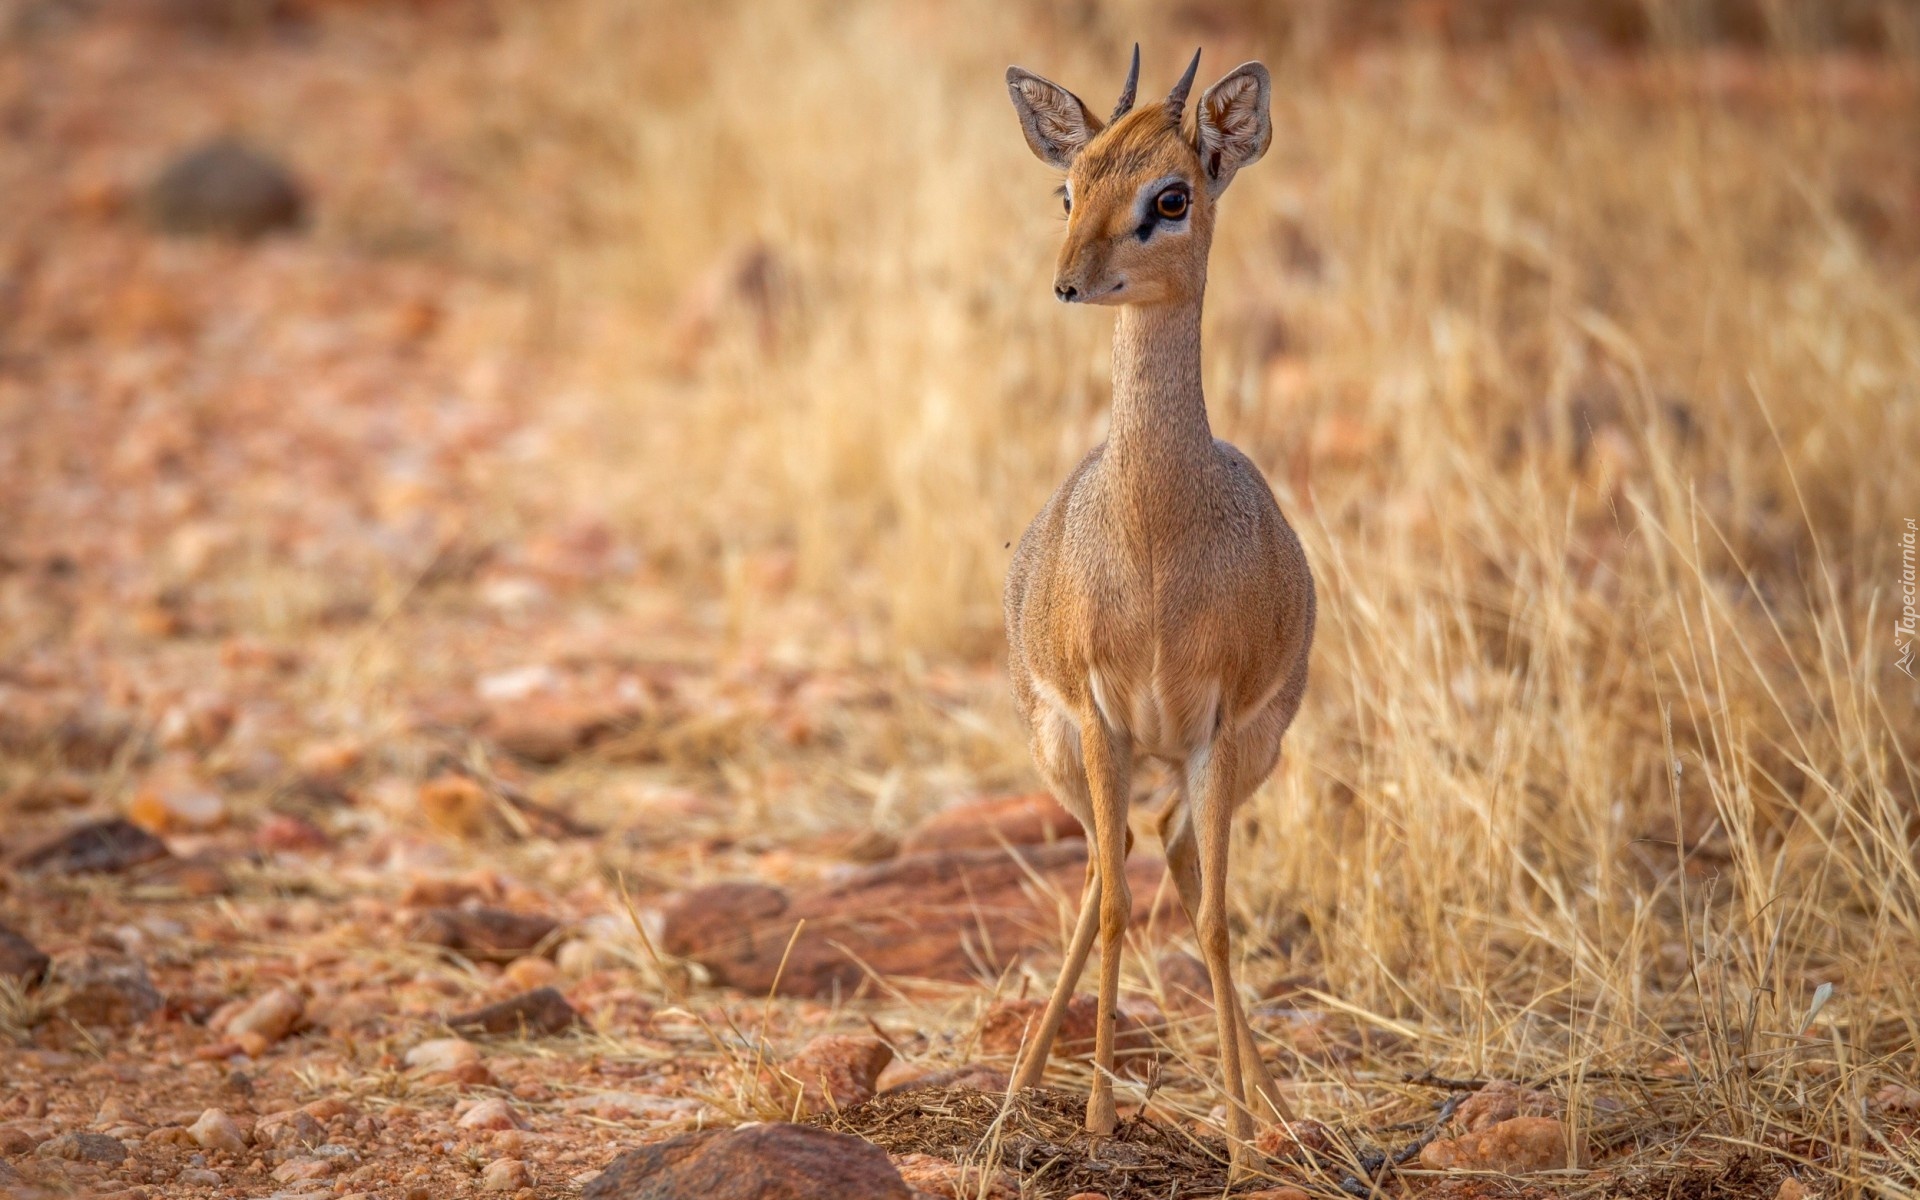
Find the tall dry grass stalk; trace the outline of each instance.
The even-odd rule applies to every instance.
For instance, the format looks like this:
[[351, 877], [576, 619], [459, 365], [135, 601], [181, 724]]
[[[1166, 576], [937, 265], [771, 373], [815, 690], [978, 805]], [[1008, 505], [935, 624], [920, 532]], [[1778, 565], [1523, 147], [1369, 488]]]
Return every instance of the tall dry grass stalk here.
[[[1735, 59], [1671, 45], [1631, 60], [1583, 58], [1549, 35], [1454, 55], [1420, 44], [1353, 54], [1271, 41], [1249, 6], [1222, 10], [1203, 33], [1211, 73], [1258, 54], [1276, 65], [1276, 147], [1226, 199], [1209, 306], [1207, 381], [1216, 428], [1266, 468], [1316, 567], [1323, 613], [1310, 693], [1279, 774], [1250, 807], [1239, 893], [1257, 950], [1441, 1061], [1495, 1074], [1688, 1080], [1704, 1129], [1737, 1142], [1826, 1137], [1842, 1177], [1914, 1196], [1916, 1150], [1876, 1144], [1856, 1128], [1873, 1086], [1917, 1070], [1920, 940], [1920, 688], [1892, 665], [1901, 527], [1920, 512], [1920, 275], [1914, 247], [1915, 60], [1775, 52]], [[997, 76], [1014, 59], [1105, 99], [1137, 34], [1156, 85], [1198, 36], [1140, 3], [1019, 18], [1004, 8], [785, 4], [703, 10], [577, 0], [502, 13], [521, 72], [488, 112], [574, 197], [577, 235], [552, 248], [545, 274], [562, 326], [580, 330], [569, 481], [680, 568], [715, 588], [764, 555], [791, 556], [802, 593], [879, 631], [875, 656], [935, 660], [993, 654], [1008, 542], [1103, 428], [1107, 320], [1052, 305], [1053, 183], [1027, 158]]]

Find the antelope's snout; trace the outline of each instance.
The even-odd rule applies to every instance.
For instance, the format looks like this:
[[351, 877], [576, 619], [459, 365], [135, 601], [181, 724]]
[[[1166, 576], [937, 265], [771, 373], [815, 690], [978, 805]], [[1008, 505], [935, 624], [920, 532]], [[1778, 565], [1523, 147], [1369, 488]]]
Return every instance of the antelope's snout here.
[[1105, 239], [1091, 239], [1070, 234], [1057, 262], [1054, 283], [1055, 297], [1065, 303], [1119, 303], [1126, 294], [1126, 276], [1112, 268], [1111, 256], [1100, 242]]

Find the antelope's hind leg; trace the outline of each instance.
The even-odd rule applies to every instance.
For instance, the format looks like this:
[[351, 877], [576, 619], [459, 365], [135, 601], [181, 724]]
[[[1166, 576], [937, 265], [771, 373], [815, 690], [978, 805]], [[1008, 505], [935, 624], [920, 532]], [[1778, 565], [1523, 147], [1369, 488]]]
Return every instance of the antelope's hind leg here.
[[[1198, 933], [1202, 893], [1198, 846], [1184, 792], [1180, 790], [1157, 818], [1166, 860], [1188, 920]], [[1243, 1074], [1249, 1086], [1248, 1101], [1256, 1127], [1263, 1127], [1276, 1121], [1292, 1122], [1295, 1118], [1260, 1054], [1249, 1022], [1236, 994], [1230, 1004], [1238, 1031], [1238, 1052]]]
[[[1242, 747], [1232, 736], [1222, 737], [1188, 764], [1187, 789], [1193, 838], [1197, 844], [1198, 900], [1195, 929], [1206, 963], [1214, 992], [1221, 1065], [1228, 1105], [1228, 1131], [1234, 1168], [1245, 1163], [1254, 1126], [1247, 1085], [1267, 1075], [1253, 1048], [1250, 1028], [1241, 1005], [1233, 976], [1226, 905], [1226, 889], [1232, 817], [1243, 794], [1240, 775]], [[1270, 1097], [1281, 1114], [1277, 1092]], [[1244, 1069], [1248, 1057], [1254, 1059], [1252, 1070]], [[1190, 885], [1182, 884], [1183, 900]]]

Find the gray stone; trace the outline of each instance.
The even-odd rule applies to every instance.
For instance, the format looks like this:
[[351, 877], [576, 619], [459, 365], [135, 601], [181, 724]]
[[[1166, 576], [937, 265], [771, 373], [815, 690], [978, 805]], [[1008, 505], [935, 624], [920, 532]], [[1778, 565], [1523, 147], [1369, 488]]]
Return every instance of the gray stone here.
[[542, 987], [473, 1011], [448, 1017], [447, 1024], [455, 1030], [471, 1034], [481, 1034], [537, 1036], [559, 1033], [579, 1023], [579, 1015], [556, 988]]
[[119, 1027], [137, 1024], [161, 1008], [165, 1000], [153, 985], [144, 965], [138, 959], [103, 953], [88, 953], [72, 958], [62, 958], [54, 968], [54, 979], [64, 990], [57, 1010], [78, 1025]]
[[128, 1153], [122, 1142], [106, 1134], [87, 1132], [70, 1132], [42, 1142], [35, 1152], [38, 1156], [56, 1158], [70, 1161], [111, 1164], [123, 1163]]
[[148, 189], [147, 212], [153, 226], [164, 233], [249, 238], [300, 226], [307, 206], [303, 188], [279, 161], [238, 140], [224, 137], [191, 150], [172, 161]]

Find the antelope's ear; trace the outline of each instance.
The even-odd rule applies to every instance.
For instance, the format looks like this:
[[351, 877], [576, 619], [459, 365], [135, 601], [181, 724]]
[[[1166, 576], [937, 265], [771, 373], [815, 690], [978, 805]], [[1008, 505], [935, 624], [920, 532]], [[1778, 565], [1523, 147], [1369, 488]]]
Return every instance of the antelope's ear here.
[[1018, 67], [1009, 67], [1006, 76], [1009, 91], [1027, 141], [1034, 154], [1044, 162], [1061, 170], [1067, 169], [1076, 156], [1103, 126], [1077, 97], [1059, 85]]
[[1208, 181], [1208, 190], [1214, 197], [1223, 192], [1238, 170], [1260, 159], [1271, 142], [1270, 98], [1271, 84], [1268, 70], [1259, 62], [1250, 62], [1235, 68], [1204, 93], [1196, 113], [1195, 146]]

